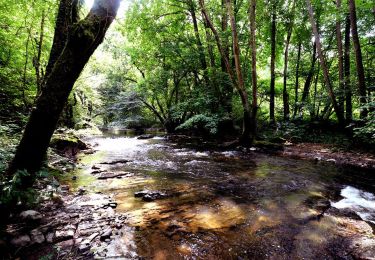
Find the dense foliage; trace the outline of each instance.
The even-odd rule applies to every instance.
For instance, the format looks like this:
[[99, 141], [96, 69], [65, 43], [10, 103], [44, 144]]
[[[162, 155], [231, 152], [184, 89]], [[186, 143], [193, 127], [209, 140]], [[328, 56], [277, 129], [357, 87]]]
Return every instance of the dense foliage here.
[[[223, 133], [232, 133], [242, 127], [243, 107], [239, 93], [236, 88], [239, 82], [237, 77], [231, 78], [224, 64], [225, 58], [218, 47], [220, 43], [229, 60], [233, 76], [236, 70], [232, 18], [235, 24], [238, 38], [240, 67], [249, 102], [251, 103], [252, 80], [251, 71], [250, 21], [249, 10], [251, 1], [141, 0], [130, 1], [124, 0], [117, 19], [107, 34], [105, 42], [96, 52], [77, 82], [61, 117], [60, 125], [78, 129], [95, 125], [107, 127], [134, 128], [161, 127], [170, 132], [188, 130], [194, 133], [215, 135]], [[269, 123], [295, 121], [296, 126], [301, 121], [337, 121], [337, 116], [318, 55], [305, 0], [280, 1], [274, 0], [256, 1], [256, 52], [258, 89], [257, 94], [257, 111], [258, 129], [262, 130]], [[345, 116], [345, 127], [354, 123], [354, 133], [358, 138], [374, 141], [374, 27], [375, 20], [372, 0], [356, 1], [356, 20], [365, 78], [365, 97], [360, 88], [358, 62], [350, 31], [349, 1], [311, 1], [315, 22], [320, 34], [322, 49], [330, 82], [341, 113]], [[52, 43], [56, 12], [59, 1], [15, 1], [0, 0], [0, 119], [2, 123], [14, 123], [22, 126], [40, 90]], [[80, 12], [82, 17], [89, 7], [82, 2]], [[207, 14], [209, 20], [204, 16], [203, 9]], [[337, 27], [341, 35], [339, 42]], [[359, 113], [366, 109], [366, 115]]]

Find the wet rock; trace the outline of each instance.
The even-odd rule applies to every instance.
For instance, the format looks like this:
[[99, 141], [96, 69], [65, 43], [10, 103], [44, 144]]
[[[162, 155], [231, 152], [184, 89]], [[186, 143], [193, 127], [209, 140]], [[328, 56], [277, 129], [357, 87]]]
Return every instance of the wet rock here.
[[42, 216], [39, 212], [32, 210], [28, 210], [26, 211], [25, 211], [20, 214], [20, 218], [24, 221], [29, 222], [40, 222], [42, 220]]
[[74, 239], [69, 239], [71, 240], [66, 240], [56, 244], [56, 246], [62, 249], [65, 249], [73, 247], [75, 243]]
[[145, 140], [154, 138], [155, 136], [151, 134], [147, 134], [139, 136], [136, 138], [139, 140]]
[[63, 241], [67, 240], [72, 239], [75, 233], [75, 231], [71, 229], [72, 230], [62, 230], [56, 231], [55, 237], [55, 241]]
[[52, 232], [51, 232], [47, 234], [46, 237], [46, 242], [49, 243], [53, 243], [55, 236], [56, 235]]
[[314, 161], [317, 162], [321, 161], [322, 159], [322, 157], [316, 156], [315, 158], [314, 156]]
[[102, 206], [104, 207], [102, 208], [107, 209], [109, 207], [113, 209], [117, 208], [118, 203], [116, 202], [111, 202]]
[[133, 174], [128, 172], [104, 172], [100, 174], [97, 178], [100, 180], [110, 179], [114, 178], [129, 177], [133, 176]]
[[93, 165], [91, 169], [96, 170], [100, 170], [101, 168], [99, 166], [95, 165]]
[[86, 189], [85, 189], [82, 187], [81, 186], [78, 190], [78, 195], [81, 196], [85, 194], [86, 193]]
[[66, 192], [70, 190], [70, 189], [69, 185], [61, 185], [60, 188], [62, 191], [66, 191]]
[[12, 239], [10, 243], [15, 247], [18, 248], [26, 246], [30, 244], [31, 243], [31, 239], [30, 239], [29, 235], [22, 235], [18, 237]]
[[40, 244], [45, 242], [45, 238], [42, 232], [38, 229], [35, 229], [31, 231], [30, 234], [31, 239], [32, 243], [35, 243]]
[[334, 159], [327, 159], [329, 160], [325, 160], [330, 163], [336, 164], [336, 160]]
[[109, 239], [112, 234], [112, 230], [113, 229], [110, 228], [106, 229], [100, 236], [100, 240], [102, 241], [106, 241], [104, 240]]
[[117, 161], [105, 162], [99, 163], [101, 164], [108, 165], [121, 164], [125, 164], [131, 161], [127, 160], [115, 160]]
[[159, 191], [153, 191], [143, 190], [145, 191], [140, 191], [135, 193], [134, 196], [138, 198], [142, 198], [143, 201], [148, 202], [154, 201], [160, 199], [166, 198], [167, 196], [167, 194], [163, 192]]

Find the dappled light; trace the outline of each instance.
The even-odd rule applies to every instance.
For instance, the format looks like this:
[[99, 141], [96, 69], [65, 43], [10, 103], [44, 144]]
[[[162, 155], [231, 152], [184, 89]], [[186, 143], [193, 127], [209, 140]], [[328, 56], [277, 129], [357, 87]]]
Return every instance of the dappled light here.
[[374, 0], [337, 0], [329, 1], [295, 0], [221, 0], [44, 0], [22, 1], [0, 0], [0, 259], [60, 260], [123, 259], [167, 260], [192, 259], [375, 259], [375, 17]]

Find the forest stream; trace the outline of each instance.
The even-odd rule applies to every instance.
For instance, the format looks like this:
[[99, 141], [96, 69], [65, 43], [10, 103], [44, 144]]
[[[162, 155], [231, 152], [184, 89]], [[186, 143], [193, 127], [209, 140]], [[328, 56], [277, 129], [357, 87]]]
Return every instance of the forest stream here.
[[109, 134], [87, 140], [95, 147], [95, 154], [80, 154], [78, 167], [67, 177], [76, 176], [69, 184], [74, 191], [83, 186], [90, 193], [101, 193], [112, 196], [118, 204], [115, 211], [126, 214], [126, 230], [121, 237], [110, 242], [106, 249], [106, 257], [154, 259], [284, 259], [325, 259], [338, 258], [347, 259], [373, 257], [375, 245], [374, 231], [375, 217], [375, 180], [359, 172], [347, 169], [339, 169], [330, 164], [311, 162], [268, 155], [256, 152], [225, 151], [200, 149], [203, 145], [186, 142], [182, 144], [160, 137], [144, 140], [120, 135]]

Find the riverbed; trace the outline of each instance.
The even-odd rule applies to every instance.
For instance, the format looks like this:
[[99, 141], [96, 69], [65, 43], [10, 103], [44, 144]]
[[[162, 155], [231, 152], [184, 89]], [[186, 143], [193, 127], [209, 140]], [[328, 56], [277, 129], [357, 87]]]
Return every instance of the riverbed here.
[[[118, 135], [105, 135], [87, 140], [95, 149], [96, 153], [80, 155], [78, 167], [68, 177], [77, 176], [70, 184], [74, 190], [84, 187], [88, 192], [110, 195], [118, 203], [116, 211], [126, 214], [127, 232], [119, 239], [114, 240], [108, 245], [107, 258], [113, 256], [131, 259], [325, 259], [375, 257], [375, 241], [373, 228], [375, 224], [375, 177], [359, 171], [337, 167], [329, 163], [318, 163], [269, 155], [255, 151], [205, 149], [203, 143], [186, 140], [177, 142], [161, 136], [146, 140]], [[145, 199], [134, 195], [139, 192], [161, 194], [157, 198]], [[118, 177], [101, 179], [104, 173], [122, 173]]]

